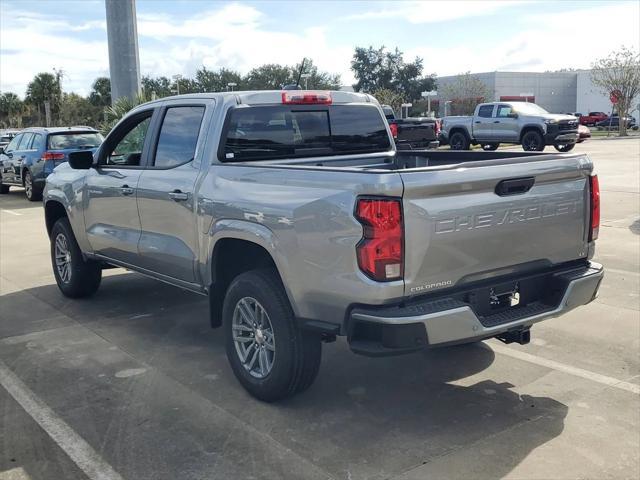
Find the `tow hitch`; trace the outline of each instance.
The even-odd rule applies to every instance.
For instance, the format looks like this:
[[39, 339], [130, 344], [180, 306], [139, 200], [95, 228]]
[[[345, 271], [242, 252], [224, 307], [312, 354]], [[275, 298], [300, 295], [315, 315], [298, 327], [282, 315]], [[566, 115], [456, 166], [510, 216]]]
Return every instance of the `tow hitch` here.
[[506, 344], [514, 343], [518, 343], [522, 345], [528, 344], [530, 341], [530, 329], [524, 329], [509, 331], [496, 336], [496, 338]]

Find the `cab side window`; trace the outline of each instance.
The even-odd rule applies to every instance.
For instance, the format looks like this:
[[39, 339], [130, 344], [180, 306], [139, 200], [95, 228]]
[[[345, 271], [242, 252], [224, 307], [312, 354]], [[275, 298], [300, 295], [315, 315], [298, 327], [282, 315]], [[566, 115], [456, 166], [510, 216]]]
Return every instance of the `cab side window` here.
[[491, 118], [493, 110], [493, 105], [485, 105], [480, 107], [478, 112], [478, 116], [484, 118]]
[[205, 108], [200, 106], [186, 106], [182, 107], [172, 107], [167, 109], [161, 126], [153, 166], [161, 168], [170, 168], [190, 162], [194, 159], [200, 128]]
[[152, 110], [148, 114], [141, 117], [127, 128], [125, 127], [116, 138], [116, 143], [111, 152], [106, 158], [102, 165], [109, 166], [140, 166], [142, 161], [142, 154], [146, 137], [151, 120]]
[[510, 114], [514, 113], [513, 112], [512, 107], [508, 105], [499, 105], [498, 108], [496, 116], [499, 118], [508, 118]]

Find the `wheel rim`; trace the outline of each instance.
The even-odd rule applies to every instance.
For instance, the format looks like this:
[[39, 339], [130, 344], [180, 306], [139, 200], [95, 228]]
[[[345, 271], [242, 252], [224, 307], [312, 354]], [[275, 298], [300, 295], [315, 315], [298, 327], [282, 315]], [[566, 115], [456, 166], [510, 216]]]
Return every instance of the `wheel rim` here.
[[244, 297], [238, 301], [233, 312], [232, 327], [232, 333], [236, 352], [241, 363], [247, 372], [255, 378], [265, 378], [271, 372], [276, 354], [275, 345], [275, 338], [272, 325], [265, 309], [257, 300], [251, 297]]
[[26, 176], [25, 177], [25, 192], [27, 197], [31, 199], [32, 193], [32, 184], [31, 175], [27, 172]]
[[527, 141], [525, 142], [525, 146], [527, 150], [537, 150], [538, 146], [538, 142], [536, 137], [534, 136], [529, 136], [531, 137], [527, 137]]
[[55, 237], [54, 253], [56, 268], [59, 276], [63, 283], [70, 283], [72, 272], [72, 263], [71, 254], [66, 237], [61, 233]]
[[460, 136], [461, 135], [454, 135], [452, 139], [451, 145], [452, 149], [457, 150], [461, 150], [462, 148], [462, 140]]

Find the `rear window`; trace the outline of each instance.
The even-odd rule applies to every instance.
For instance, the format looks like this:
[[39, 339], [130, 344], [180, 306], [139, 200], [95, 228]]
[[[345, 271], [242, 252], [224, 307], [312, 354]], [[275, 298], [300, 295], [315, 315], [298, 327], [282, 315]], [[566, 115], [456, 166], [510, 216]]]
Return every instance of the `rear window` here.
[[230, 110], [221, 161], [231, 162], [236, 161], [259, 160], [365, 153], [385, 151], [391, 148], [385, 121], [375, 105], [364, 105], [298, 106], [283, 105], [271, 106], [238, 107]]
[[48, 138], [48, 149], [54, 150], [69, 149], [85, 149], [98, 147], [101, 143], [103, 139], [99, 133], [95, 132], [70, 132], [68, 133], [62, 133], [50, 134]]

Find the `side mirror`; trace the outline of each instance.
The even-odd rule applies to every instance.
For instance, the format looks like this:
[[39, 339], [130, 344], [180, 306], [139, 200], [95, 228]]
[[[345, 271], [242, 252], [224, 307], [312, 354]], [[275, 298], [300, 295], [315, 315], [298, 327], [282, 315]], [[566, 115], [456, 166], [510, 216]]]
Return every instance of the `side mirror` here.
[[74, 169], [90, 169], [93, 164], [93, 153], [89, 151], [80, 151], [78, 152], [73, 152], [69, 154], [69, 165]]
[[510, 118], [516, 119], [518, 118], [518, 114], [513, 112], [507, 115], [509, 119]]

